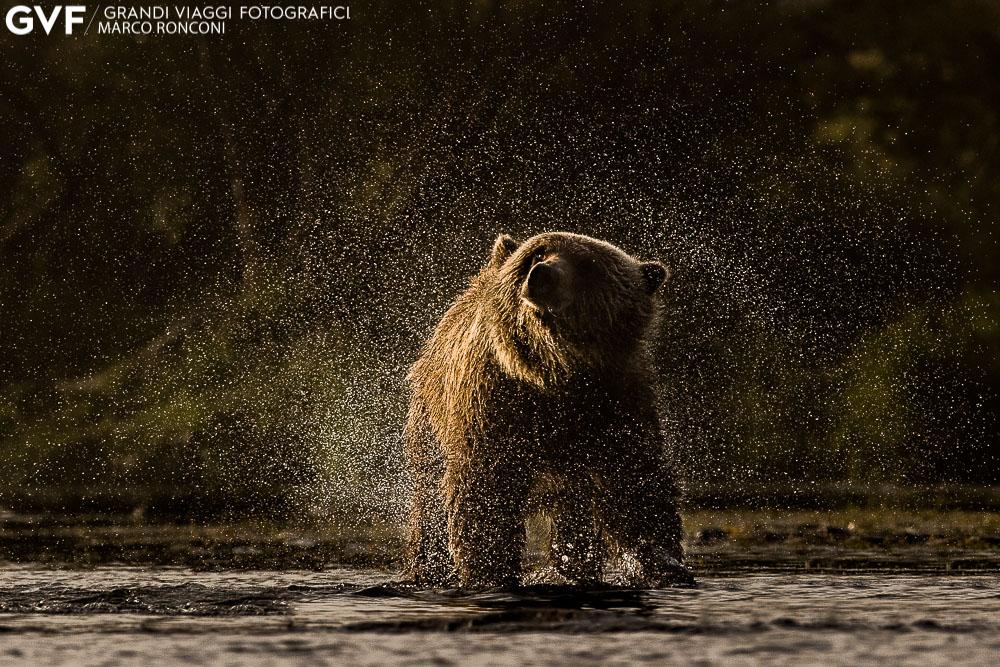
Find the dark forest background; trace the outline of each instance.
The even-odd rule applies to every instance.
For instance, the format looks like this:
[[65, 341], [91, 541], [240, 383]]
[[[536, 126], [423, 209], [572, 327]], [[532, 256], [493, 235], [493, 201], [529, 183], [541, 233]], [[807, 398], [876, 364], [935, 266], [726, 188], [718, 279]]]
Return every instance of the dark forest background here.
[[399, 433], [405, 404], [405, 371], [429, 330], [502, 231], [520, 236], [563, 228], [607, 238], [634, 253], [670, 262], [675, 271], [657, 351], [672, 444], [693, 492], [716, 489], [913, 486], [998, 483], [1000, 364], [1000, 254], [994, 234], [1000, 190], [1000, 8], [994, 0], [725, 2], [707, 0], [607, 3], [447, 2], [353, 4], [350, 22], [231, 22], [226, 37], [1, 36], [0, 103], [0, 498], [10, 507], [127, 508], [185, 516], [395, 511], [400, 497]]

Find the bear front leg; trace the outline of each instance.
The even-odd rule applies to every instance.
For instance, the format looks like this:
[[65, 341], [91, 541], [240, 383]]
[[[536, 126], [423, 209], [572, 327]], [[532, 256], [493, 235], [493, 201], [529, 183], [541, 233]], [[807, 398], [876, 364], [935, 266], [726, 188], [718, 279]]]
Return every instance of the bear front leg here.
[[456, 577], [453, 563], [448, 547], [447, 518], [440, 486], [440, 480], [426, 479], [418, 481], [411, 506], [408, 539], [408, 554], [409, 574], [418, 585], [437, 587], [443, 587], [453, 584]]
[[453, 563], [448, 547], [447, 518], [442, 487], [445, 470], [444, 460], [440, 445], [427, 426], [426, 414], [418, 402], [412, 407], [406, 434], [408, 460], [413, 486], [410, 508], [407, 545], [407, 570], [417, 585], [442, 587], [454, 584], [456, 577]]
[[553, 525], [550, 548], [552, 564], [561, 575], [574, 584], [593, 585], [602, 581], [607, 554], [603, 538], [596, 522], [592, 494], [587, 492], [582, 485], [570, 485], [559, 493], [552, 511]]
[[[485, 466], [469, 466], [450, 475], [445, 485], [449, 495], [447, 499], [449, 544], [458, 574], [459, 585], [466, 588], [513, 587], [520, 583], [525, 535], [525, 520], [526, 483], [506, 475], [497, 475], [497, 468]], [[509, 463], [502, 469], [511, 470]]]
[[634, 553], [641, 566], [646, 583], [654, 587], [670, 583], [693, 583], [693, 576], [683, 564], [682, 525], [677, 505], [679, 495], [670, 466], [656, 455], [639, 456], [630, 461], [618, 461], [604, 468], [602, 479], [606, 492], [603, 500], [602, 519], [612, 538], [623, 548]]

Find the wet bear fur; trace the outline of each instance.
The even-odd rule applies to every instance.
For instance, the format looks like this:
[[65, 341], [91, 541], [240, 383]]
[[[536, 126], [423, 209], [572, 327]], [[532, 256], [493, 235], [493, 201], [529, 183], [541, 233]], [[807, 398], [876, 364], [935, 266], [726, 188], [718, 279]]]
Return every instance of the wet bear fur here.
[[689, 576], [684, 566], [674, 473], [666, 457], [647, 345], [659, 308], [657, 293], [669, 274], [663, 264], [640, 261], [604, 241], [568, 233], [545, 233], [520, 243], [503, 234], [496, 240], [489, 261], [444, 315], [409, 374], [412, 396], [406, 428], [406, 453], [413, 486], [408, 535], [408, 565], [411, 576], [421, 585], [479, 588], [520, 584], [526, 517], [542, 488], [553, 523], [550, 560], [563, 576], [582, 585], [601, 581], [609, 552], [626, 553], [638, 562], [644, 582], [653, 586]]

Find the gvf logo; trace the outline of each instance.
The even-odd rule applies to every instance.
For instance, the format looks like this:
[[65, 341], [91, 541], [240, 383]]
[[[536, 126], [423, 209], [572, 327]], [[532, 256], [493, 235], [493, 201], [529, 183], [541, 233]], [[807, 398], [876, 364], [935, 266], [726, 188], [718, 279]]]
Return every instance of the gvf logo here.
[[11, 8], [6, 15], [6, 25], [9, 31], [17, 35], [27, 35], [35, 29], [35, 15], [46, 35], [50, 34], [62, 12], [65, 26], [65, 34], [69, 35], [73, 34], [73, 26], [83, 24], [86, 6], [55, 6], [49, 14], [42, 6], [27, 6], [19, 5]]

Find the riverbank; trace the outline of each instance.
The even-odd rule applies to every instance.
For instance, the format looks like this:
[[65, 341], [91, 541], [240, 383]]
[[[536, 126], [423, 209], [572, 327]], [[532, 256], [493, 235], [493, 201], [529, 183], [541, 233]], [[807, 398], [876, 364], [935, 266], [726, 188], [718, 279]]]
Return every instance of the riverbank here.
[[[833, 572], [842, 571], [902, 570], [934, 572], [975, 571], [1000, 571], [1000, 512], [972, 511], [847, 509], [829, 510], [686, 510], [684, 517], [689, 562], [698, 570], [722, 572], [767, 568], [773, 570]], [[42, 563], [89, 567], [109, 563], [139, 566], [180, 566], [198, 569], [320, 569], [341, 565], [390, 569], [399, 567], [403, 541], [400, 525], [374, 522], [363, 525], [317, 521], [298, 525], [263, 520], [225, 523], [150, 522], [134, 516], [102, 515], [19, 514], [8, 512], [0, 515], [0, 561], [15, 563]], [[544, 531], [534, 531], [533, 550], [542, 551]]]

